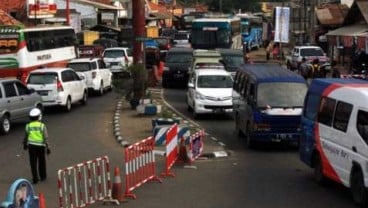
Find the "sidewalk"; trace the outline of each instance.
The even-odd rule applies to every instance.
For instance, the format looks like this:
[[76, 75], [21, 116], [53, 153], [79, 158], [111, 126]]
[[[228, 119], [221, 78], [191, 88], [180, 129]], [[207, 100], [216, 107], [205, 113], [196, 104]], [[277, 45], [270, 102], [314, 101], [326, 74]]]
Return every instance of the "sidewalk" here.
[[[153, 135], [152, 123], [152, 119], [160, 117], [160, 114], [154, 115], [146, 115], [140, 114], [135, 110], [131, 109], [130, 104], [122, 97], [116, 105], [116, 109], [114, 118], [113, 122], [114, 126], [114, 132], [118, 143], [123, 146], [127, 146], [133, 144], [146, 138]], [[193, 121], [188, 118], [184, 117], [180, 112], [178, 112], [166, 102], [163, 98], [163, 88], [149, 88], [148, 91], [150, 91], [152, 95], [152, 102], [155, 104], [160, 104], [162, 107], [162, 112], [164, 111], [171, 115], [172, 118], [180, 119], [180, 124], [186, 124], [190, 130], [190, 134], [193, 134], [202, 129]], [[217, 139], [207, 133], [206, 132], [204, 139], [204, 146], [203, 150], [202, 159], [220, 157], [225, 157], [229, 155], [228, 151], [226, 149], [225, 145], [217, 141]], [[164, 146], [156, 146], [158, 150], [164, 150]]]

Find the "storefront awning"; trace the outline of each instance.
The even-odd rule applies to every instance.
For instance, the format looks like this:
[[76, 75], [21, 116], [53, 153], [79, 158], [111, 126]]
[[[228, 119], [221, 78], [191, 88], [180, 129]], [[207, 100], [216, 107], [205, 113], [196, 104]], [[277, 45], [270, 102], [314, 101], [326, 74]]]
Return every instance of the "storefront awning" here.
[[355, 24], [357, 25], [352, 25], [346, 26], [330, 31], [327, 34], [326, 32], [326, 36], [357, 36], [362, 34], [368, 32], [368, 24]]
[[152, 18], [159, 19], [172, 19], [173, 17], [174, 16], [170, 13], [166, 12], [162, 12], [158, 13], [160, 12], [156, 12], [154, 13], [150, 13], [150, 15]]

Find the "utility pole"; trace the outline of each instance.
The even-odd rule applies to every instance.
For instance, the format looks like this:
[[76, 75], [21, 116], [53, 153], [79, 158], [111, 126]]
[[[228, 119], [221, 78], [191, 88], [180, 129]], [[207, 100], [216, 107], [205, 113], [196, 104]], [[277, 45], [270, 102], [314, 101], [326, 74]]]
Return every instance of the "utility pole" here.
[[69, 1], [71, 0], [66, 0], [66, 14], [65, 12], [66, 16], [66, 24], [69, 25], [70, 25], [70, 14]]
[[144, 63], [143, 50], [144, 50], [143, 45], [144, 38], [146, 37], [145, 26], [145, 0], [134, 0], [132, 1], [132, 5], [133, 17], [132, 15], [133, 20], [133, 24], [134, 38], [135, 36], [133, 47], [133, 62], [134, 64], [139, 63], [139, 62]]
[[310, 42], [311, 44], [315, 44], [315, 31], [316, 19], [316, 15], [315, 11], [316, 3], [317, 0], [311, 0], [310, 11], [310, 26], [309, 30], [310, 32], [309, 36]]

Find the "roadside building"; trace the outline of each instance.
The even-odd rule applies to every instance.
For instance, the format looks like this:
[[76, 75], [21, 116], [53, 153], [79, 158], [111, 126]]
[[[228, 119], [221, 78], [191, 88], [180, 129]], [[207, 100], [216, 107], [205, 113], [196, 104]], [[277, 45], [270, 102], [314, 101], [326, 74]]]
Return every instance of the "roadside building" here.
[[368, 52], [367, 47], [368, 43], [368, 39], [366, 38], [368, 34], [368, 1], [362, 0], [355, 0], [352, 5], [344, 19], [342, 26], [336, 29], [330, 31], [326, 33], [328, 44], [328, 53], [331, 59], [337, 61], [338, 64], [351, 68], [353, 64], [353, 60], [354, 54], [358, 51]]

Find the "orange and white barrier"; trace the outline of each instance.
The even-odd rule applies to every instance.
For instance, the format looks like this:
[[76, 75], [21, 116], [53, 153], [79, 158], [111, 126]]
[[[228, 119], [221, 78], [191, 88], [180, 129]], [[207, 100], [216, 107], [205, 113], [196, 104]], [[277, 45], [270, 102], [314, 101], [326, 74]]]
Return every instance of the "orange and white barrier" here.
[[127, 197], [131, 197], [136, 200], [136, 195], [132, 193], [132, 191], [148, 181], [155, 180], [161, 182], [161, 181], [156, 175], [155, 158], [154, 151], [155, 141], [154, 137], [149, 137], [141, 141], [131, 145], [125, 148], [125, 185], [126, 183], [125, 196]]
[[75, 208], [84, 207], [91, 204], [95, 203], [96, 201], [111, 202], [116, 204], [120, 203], [116, 200], [112, 199], [112, 184], [110, 178], [110, 168], [109, 159], [106, 155], [95, 159], [62, 169], [58, 170], [58, 178], [59, 200], [59, 208], [69, 208], [67, 207]]
[[170, 171], [171, 167], [174, 165], [179, 156], [178, 151], [178, 124], [174, 123], [166, 133], [166, 154], [165, 171], [160, 175], [165, 176], [176, 176], [171, 172]]

